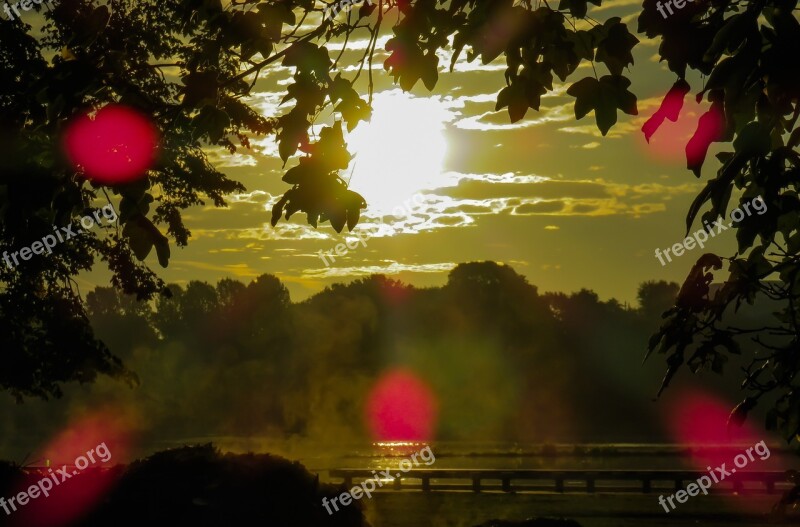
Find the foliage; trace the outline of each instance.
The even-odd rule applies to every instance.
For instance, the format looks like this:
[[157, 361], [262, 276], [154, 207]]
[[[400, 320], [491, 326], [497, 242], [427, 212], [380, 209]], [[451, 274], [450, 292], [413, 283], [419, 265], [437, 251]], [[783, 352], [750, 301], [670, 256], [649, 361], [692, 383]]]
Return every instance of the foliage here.
[[[119, 200], [120, 228], [101, 239], [91, 233], [61, 247], [53, 255], [13, 270], [0, 269], [0, 332], [13, 369], [0, 376], [0, 386], [17, 395], [59, 395], [62, 381], [91, 381], [98, 372], [131, 376], [88, 328], [73, 276], [94, 266], [96, 257], [108, 264], [114, 286], [145, 299], [170, 292], [141, 260], [155, 247], [162, 265], [168, 264], [168, 244], [159, 226], [181, 247], [190, 236], [180, 212], [207, 199], [223, 207], [225, 194], [244, 188], [213, 168], [201, 147], [247, 148], [252, 134], [274, 134], [283, 163], [301, 153], [283, 177], [291, 187], [273, 207], [272, 223], [302, 211], [312, 226], [328, 220], [336, 231], [356, 226], [365, 200], [350, 190], [337, 173], [349, 163], [342, 125], [351, 130], [370, 115], [374, 51], [380, 34], [391, 31], [384, 68], [405, 91], [419, 82], [433, 90], [440, 73], [439, 51], [452, 51], [451, 69], [465, 50], [467, 61], [505, 59], [504, 86], [499, 82], [496, 109], [507, 109], [512, 122], [539, 108], [542, 95], [553, 90], [554, 77], [569, 84], [577, 120], [594, 111], [597, 127], [604, 136], [622, 113], [637, 114], [637, 103], [623, 70], [633, 64], [632, 48], [639, 42], [617, 16], [599, 23], [589, 16], [587, 0], [561, 0], [557, 7], [529, 0], [378, 0], [337, 19], [324, 19], [312, 0], [246, 0], [223, 10], [220, 0], [109, 0], [107, 7], [92, 0], [61, 0], [48, 17], [41, 39], [22, 20], [0, 21], [0, 140], [11, 152], [0, 160], [0, 249], [14, 249], [65, 222], [101, 198]], [[717, 154], [723, 166], [698, 196], [687, 217], [688, 229], [708, 201], [712, 206], [701, 218], [707, 221], [726, 211], [735, 185], [744, 201], [761, 194], [770, 208], [766, 215], [747, 217], [736, 225], [739, 253], [729, 260], [729, 281], [713, 299], [708, 297], [709, 268], [721, 268], [722, 260], [703, 256], [681, 289], [679, 300], [649, 349], [669, 353], [667, 383], [683, 363], [721, 365], [719, 347], [734, 353], [734, 330], [716, 329], [727, 307], [753, 301], [757, 292], [785, 301], [776, 320], [778, 343], [756, 342], [770, 351], [756, 358], [760, 373], [770, 369], [773, 379], [761, 382], [752, 370], [745, 383], [760, 395], [776, 390], [782, 394], [770, 423], [791, 436], [800, 428], [800, 396], [790, 385], [795, 372], [798, 228], [796, 181], [798, 174], [800, 56], [792, 48], [800, 38], [795, 0], [714, 0], [691, 3], [666, 20], [657, 13], [655, 0], [645, 0], [637, 31], [660, 41], [659, 56], [678, 77], [663, 106], [643, 130], [649, 138], [664, 119], [674, 119], [688, 90], [687, 68], [708, 76], [699, 97], [711, 103], [687, 149], [687, 166], [699, 176], [711, 142], [731, 142], [733, 151]], [[162, 136], [160, 160], [139, 183], [106, 188], [93, 186], [66, 164], [56, 145], [66, 122], [83, 111], [97, 109], [111, 102], [123, 103], [150, 115]], [[279, 116], [261, 117], [246, 101], [263, 70], [279, 62], [294, 73], [282, 102], [293, 105]], [[363, 35], [369, 38], [365, 53], [352, 64], [341, 64], [342, 52], [333, 59], [327, 45]], [[70, 360], [55, 357], [55, 346], [65, 326], [77, 329], [70, 337]], [[326, 108], [332, 108], [337, 119], [312, 138], [311, 128]], [[352, 87], [365, 67], [371, 83], [367, 101]], [[575, 80], [573, 75], [585, 60], [594, 74]], [[775, 273], [784, 281], [777, 286], [763, 281]]]
[[640, 285], [637, 294], [637, 299], [644, 316], [656, 319], [660, 318], [660, 314], [664, 312], [667, 308], [673, 305], [679, 291], [679, 287], [677, 283], [660, 280], [658, 281], [649, 281]]
[[[117, 413], [143, 416], [141, 428], [145, 445], [175, 437], [273, 437], [281, 445], [303, 443], [349, 444], [372, 440], [362, 416], [371, 389], [385, 371], [398, 367], [412, 369], [431, 386], [441, 408], [436, 437], [442, 440], [533, 442], [619, 440], [664, 442], [649, 396], [660, 370], [656, 363], [641, 368], [631, 362], [652, 329], [652, 317], [614, 300], [602, 301], [591, 291], [543, 294], [510, 267], [489, 262], [474, 262], [454, 267], [445, 286], [420, 289], [379, 275], [334, 285], [302, 302], [290, 303], [284, 287], [274, 276], [264, 275], [247, 284], [228, 279], [216, 283], [190, 282], [183, 287], [170, 286], [174, 297], [154, 303], [137, 302], [111, 288], [99, 288], [89, 296], [90, 318], [97, 334], [141, 378], [142, 390], [121, 390], [113, 380], [103, 379], [89, 387], [68, 386], [64, 398], [31, 408], [0, 399], [0, 428], [10, 432], [0, 439], [0, 449], [16, 451], [18, 438], [26, 434], [46, 436], [62, 428], [79, 409], [111, 406]], [[661, 312], [675, 301], [665, 294], [652, 300], [649, 310]], [[725, 393], [737, 394], [736, 382], [730, 382]]]
[[[557, 9], [509, 0], [398, 1], [366, 3], [339, 21], [321, 18], [322, 10], [310, 0], [244, 1], [224, 9], [219, 0], [111, 0], [103, 6], [92, 0], [62, 0], [48, 13], [42, 36], [20, 19], [0, 21], [0, 139], [10, 152], [3, 158], [0, 185], [0, 249], [14, 250], [101, 201], [119, 201], [120, 225], [103, 237], [90, 233], [30, 264], [0, 271], [3, 344], [15, 368], [0, 376], [0, 387], [21, 396], [59, 396], [62, 381], [91, 381], [98, 371], [135, 380], [87, 328], [79, 292], [72, 278], [103, 260], [112, 274], [113, 285], [146, 300], [170, 291], [142, 261], [155, 247], [161, 266], [169, 265], [168, 235], [181, 247], [190, 236], [180, 211], [209, 199], [215, 206], [224, 206], [224, 195], [244, 188], [213, 168], [201, 147], [214, 144], [230, 151], [248, 147], [251, 134], [275, 134], [281, 160], [302, 154], [282, 179], [292, 186], [272, 208], [272, 225], [301, 211], [312, 226], [328, 220], [336, 231], [355, 228], [366, 202], [337, 175], [350, 161], [341, 125], [350, 130], [370, 116], [371, 76], [369, 100], [362, 98], [353, 87], [365, 64], [370, 64], [389, 10], [398, 12], [386, 49], [391, 53], [383, 67], [408, 91], [420, 80], [431, 90], [439, 78], [439, 49], [453, 47], [453, 63], [466, 48], [469, 61], [479, 57], [486, 64], [502, 54], [507, 58], [506, 87], [499, 88], [497, 109], [507, 108], [513, 122], [522, 118], [529, 107], [538, 109], [541, 95], [552, 89], [553, 75], [565, 81], [584, 60], [605, 63], [609, 73], [598, 80], [588, 76], [574, 86], [578, 119], [593, 109], [603, 134], [616, 120], [616, 109], [636, 114], [636, 102], [621, 71], [633, 62], [631, 50], [637, 41], [617, 17], [598, 25], [586, 17], [586, 0], [563, 0]], [[76, 116], [114, 102], [124, 104], [150, 115], [162, 138], [158, 163], [138, 182], [107, 187], [91, 184], [68, 164], [57, 146], [66, 123]], [[295, 72], [281, 103], [293, 105], [281, 115], [261, 117], [246, 99], [264, 68], [279, 63]], [[333, 60], [326, 43], [348, 41], [364, 31], [370, 35], [366, 53], [354, 64], [340, 64], [342, 53]], [[47, 359], [59, 325], [77, 328], [70, 341], [70, 360]], [[310, 134], [311, 127], [327, 106], [339, 116], [333, 124], [322, 127], [315, 141]], [[35, 291], [53, 305], [71, 305], [72, 319], [57, 321], [61, 309], [41, 309]], [[357, 75], [344, 75], [355, 64]], [[51, 366], [35, 368], [39, 359]]]
[[[706, 229], [718, 216], [726, 217], [732, 199], [738, 196], [740, 206], [762, 196], [768, 210], [762, 215], [748, 215], [734, 224], [739, 250], [727, 259], [709, 253], [700, 257], [681, 288], [675, 306], [665, 313], [662, 328], [650, 339], [649, 352], [667, 353], [668, 369], [662, 384], [662, 391], [685, 364], [694, 372], [708, 368], [720, 374], [730, 355], [748, 354], [751, 358], [741, 386], [748, 394], [731, 414], [730, 425], [740, 424], [759, 401], [767, 400], [767, 429], [778, 429], [789, 442], [800, 433], [800, 394], [794, 380], [799, 368], [798, 357], [800, 315], [796, 308], [800, 293], [799, 257], [800, 243], [800, 200], [797, 193], [800, 180], [800, 128], [796, 127], [800, 109], [800, 58], [795, 47], [800, 38], [800, 25], [795, 14], [797, 0], [696, 2], [664, 21], [645, 3], [645, 10], [639, 19], [639, 31], [661, 39], [660, 54], [679, 78], [667, 98], [682, 98], [688, 91], [684, 76], [688, 67], [709, 76], [697, 100], [705, 96], [711, 105], [687, 147], [687, 165], [699, 178], [709, 145], [716, 140], [731, 148], [716, 155], [722, 165], [692, 203], [686, 218], [687, 234], [703, 208], [710, 205], [700, 218]], [[730, 324], [731, 315], [756, 302], [774, 307], [774, 317], [767, 324]], [[659, 121], [645, 124], [645, 135], [652, 135], [664, 117], [671, 118], [668, 104], [660, 109]], [[722, 287], [712, 288], [711, 281], [723, 279]], [[727, 276], [721, 273], [727, 261]]]
[[[330, 516], [321, 505], [323, 497], [331, 499], [345, 490], [344, 486], [319, 482], [319, 477], [297, 462], [266, 454], [222, 454], [210, 444], [184, 447], [159, 452], [125, 466], [119, 466], [103, 471], [90, 468], [66, 481], [45, 500], [35, 500], [15, 513], [15, 519], [25, 525], [50, 525], [53, 521], [43, 521], [42, 508], [71, 511], [81, 510], [74, 502], [91, 503], [99, 491], [102, 498], [95, 508], [69, 524], [84, 527], [115, 525], [129, 527], [147, 524], [164, 525], [196, 525], [201, 526], [263, 524], [268, 525], [308, 525], [336, 527], [365, 527], [369, 525], [364, 516], [362, 503], [357, 501]], [[18, 470], [13, 472], [0, 471], [0, 487], [16, 491], [27, 488], [48, 475], [44, 470]]]

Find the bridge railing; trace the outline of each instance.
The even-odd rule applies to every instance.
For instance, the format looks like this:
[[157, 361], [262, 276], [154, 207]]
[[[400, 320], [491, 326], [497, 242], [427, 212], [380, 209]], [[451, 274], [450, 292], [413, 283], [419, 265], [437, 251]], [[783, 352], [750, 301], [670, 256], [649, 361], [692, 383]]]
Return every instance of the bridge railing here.
[[[674, 470], [557, 470], [523, 469], [510, 470], [500, 469], [412, 469], [405, 472], [393, 471], [391, 479], [379, 474], [376, 478], [374, 471], [366, 469], [330, 469], [329, 474], [331, 479], [342, 483], [349, 488], [354, 484], [368, 479], [381, 479], [381, 489], [435, 491], [458, 490], [519, 492], [530, 491], [560, 493], [571, 492], [600, 493], [629, 493], [672, 492], [683, 489], [689, 484], [709, 474], [705, 472]], [[772, 494], [792, 487], [783, 471], [740, 471], [711, 486], [709, 493]]]

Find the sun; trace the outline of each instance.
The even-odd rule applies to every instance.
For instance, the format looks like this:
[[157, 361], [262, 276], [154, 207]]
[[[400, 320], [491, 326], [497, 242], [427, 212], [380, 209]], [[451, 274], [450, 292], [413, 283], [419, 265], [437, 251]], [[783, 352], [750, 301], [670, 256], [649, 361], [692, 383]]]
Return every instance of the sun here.
[[444, 180], [443, 164], [447, 146], [444, 134], [445, 124], [450, 118], [449, 112], [438, 99], [414, 97], [399, 90], [376, 93], [373, 103], [373, 114], [370, 122], [360, 124], [346, 139], [348, 148], [354, 157], [344, 175], [350, 182], [350, 188], [364, 196], [368, 203], [369, 212], [378, 215], [387, 214], [420, 191], [441, 186]]

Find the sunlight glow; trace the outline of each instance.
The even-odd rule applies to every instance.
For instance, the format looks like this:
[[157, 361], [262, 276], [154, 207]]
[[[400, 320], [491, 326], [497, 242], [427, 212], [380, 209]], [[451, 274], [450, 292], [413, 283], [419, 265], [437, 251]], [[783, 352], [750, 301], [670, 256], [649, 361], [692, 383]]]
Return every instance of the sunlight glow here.
[[377, 215], [390, 214], [394, 208], [421, 190], [442, 186], [445, 181], [443, 173], [443, 163], [447, 145], [444, 135], [444, 124], [452, 118], [450, 113], [439, 99], [414, 97], [399, 90], [392, 90], [376, 94], [374, 100], [374, 110], [371, 122], [360, 124], [346, 139], [350, 151], [354, 154], [354, 158], [344, 175], [351, 183], [350, 188], [364, 196], [368, 203], [370, 213]]

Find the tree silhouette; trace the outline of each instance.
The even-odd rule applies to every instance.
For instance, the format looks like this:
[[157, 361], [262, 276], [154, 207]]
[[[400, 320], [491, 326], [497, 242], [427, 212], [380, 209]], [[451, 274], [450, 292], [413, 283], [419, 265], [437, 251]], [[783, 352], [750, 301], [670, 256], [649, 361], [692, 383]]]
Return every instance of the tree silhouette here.
[[650, 320], [658, 320], [661, 314], [674, 305], [680, 287], [677, 283], [660, 280], [658, 281], [649, 281], [640, 285], [637, 293], [637, 297], [643, 316]]
[[[768, 401], [767, 429], [779, 429], [789, 442], [800, 433], [800, 393], [792, 384], [799, 369], [796, 357], [800, 344], [800, 314], [795, 310], [800, 294], [798, 259], [800, 255], [800, 201], [797, 194], [800, 172], [800, 128], [796, 128], [800, 110], [800, 56], [795, 52], [800, 33], [795, 1], [713, 2], [692, 3], [665, 21], [654, 13], [651, 0], [644, 0], [644, 12], [639, 18], [639, 30], [661, 39], [660, 54], [679, 78], [657, 113], [642, 129], [649, 138], [664, 118], [675, 120], [675, 113], [689, 89], [683, 78], [687, 67], [709, 76], [697, 100], [705, 97], [711, 104], [686, 148], [687, 165], [698, 178], [711, 142], [730, 143], [731, 150], [716, 154], [722, 166], [693, 201], [686, 218], [687, 235], [704, 206], [710, 205], [701, 217], [701, 226], [709, 232], [717, 218], [727, 219], [729, 207], [743, 209], [762, 198], [766, 212], [732, 215], [739, 250], [731, 258], [708, 254], [700, 256], [680, 290], [674, 307], [665, 313], [666, 319], [658, 333], [650, 339], [648, 355], [654, 351], [667, 354], [668, 368], [660, 390], [665, 389], [684, 364], [694, 371], [708, 368], [721, 374], [728, 354], [741, 354], [745, 349], [751, 358], [742, 385], [749, 395], [732, 411], [730, 424], [740, 424], [762, 398]], [[774, 318], [768, 324], [731, 325], [731, 316], [756, 303], [778, 302]], [[724, 282], [720, 288], [710, 288], [713, 280]], [[727, 260], [727, 273], [720, 272]]]
[[[7, 447], [22, 433], [47, 435], [61, 428], [74, 412], [101, 403], [146, 417], [141, 427], [147, 443], [177, 437], [224, 436], [264, 436], [344, 442], [371, 439], [361, 417], [371, 389], [385, 371], [400, 367], [417, 372], [431, 385], [441, 407], [437, 437], [442, 440], [531, 441], [665, 441], [649, 396], [659, 372], [656, 363], [642, 368], [630, 359], [638, 356], [652, 326], [639, 309], [624, 308], [614, 299], [603, 301], [589, 289], [570, 294], [543, 293], [510, 267], [492, 262], [475, 262], [455, 267], [446, 285], [421, 289], [378, 275], [330, 287], [299, 303], [280, 303], [282, 284], [275, 276], [263, 275], [246, 284], [228, 279], [215, 283], [192, 282], [191, 288], [205, 293], [183, 298], [182, 289], [172, 286], [174, 297], [157, 302], [139, 302], [113, 288], [101, 288], [88, 296], [91, 321], [98, 334], [137, 373], [141, 390], [121, 390], [114, 380], [103, 379], [91, 386], [66, 386], [63, 399], [39, 406], [34, 413], [0, 397], [0, 413]], [[209, 290], [216, 290], [219, 303], [208, 313], [201, 308]], [[739, 387], [732, 378], [722, 393], [737, 396]], [[237, 298], [224, 302], [223, 290], [238, 291]], [[696, 379], [685, 379], [682, 386], [699, 384]]]
[[[92, 0], [61, 0], [45, 16], [48, 22], [40, 36], [22, 19], [0, 20], [0, 141], [9, 152], [0, 159], [0, 250], [14, 250], [69, 222], [95, 205], [110, 202], [120, 211], [119, 223], [103, 237], [92, 231], [58, 246], [53, 254], [14, 268], [0, 267], [0, 339], [10, 367], [0, 372], [0, 386], [18, 395], [58, 396], [60, 382], [91, 381], [98, 372], [119, 376], [130, 375], [91, 332], [73, 276], [94, 266], [98, 258], [109, 267], [114, 287], [143, 299], [171, 292], [142, 261], [155, 248], [162, 267], [169, 263], [168, 237], [183, 247], [191, 236], [180, 211], [208, 200], [223, 207], [225, 194], [245, 188], [213, 168], [201, 146], [220, 145], [232, 152], [248, 146], [251, 135], [274, 134], [283, 163], [298, 157], [282, 178], [291, 186], [272, 209], [272, 224], [301, 211], [312, 226], [328, 220], [336, 231], [356, 226], [365, 203], [337, 174], [350, 162], [341, 125], [351, 130], [370, 115], [374, 53], [379, 35], [391, 30], [384, 67], [405, 91], [419, 82], [433, 90], [441, 73], [437, 50], [453, 46], [451, 69], [462, 53], [485, 64], [503, 55], [507, 67], [497, 86], [497, 110], [506, 109], [512, 122], [539, 108], [541, 96], [553, 90], [554, 77], [569, 84], [576, 120], [592, 112], [603, 136], [617, 122], [618, 111], [636, 115], [636, 98], [623, 71], [633, 64], [632, 48], [639, 42], [617, 16], [600, 23], [587, 14], [587, 0], [561, 0], [557, 7], [528, 0], [376, 0], [336, 18], [326, 18], [312, 0], [243, 1], [224, 9], [218, 0], [111, 0], [102, 5]], [[756, 291], [786, 299], [788, 306], [776, 323], [796, 348], [795, 286], [798, 249], [796, 178], [798, 172], [800, 56], [792, 50], [800, 35], [794, 0], [715, 0], [693, 3], [664, 21], [653, 0], [644, 1], [638, 32], [660, 39], [659, 54], [678, 78], [658, 113], [644, 126], [648, 138], [665, 118], [674, 119], [688, 89], [686, 68], [709, 76], [699, 95], [711, 104], [687, 150], [687, 166], [699, 176], [710, 142], [732, 142], [733, 151], [718, 156], [724, 165], [696, 199], [687, 218], [688, 229], [706, 202], [712, 203], [703, 220], [725, 212], [735, 184], [746, 200], [762, 194], [770, 210], [763, 216], [746, 218], [736, 225], [740, 255], [762, 240], [746, 257], [732, 257], [730, 280], [714, 300], [708, 298], [708, 268], [721, 268], [721, 259], [702, 257], [682, 289], [676, 307], [651, 348], [670, 353], [668, 382], [694, 344], [686, 335], [713, 334], [696, 359], [706, 361], [731, 339], [712, 328], [726, 306], [753, 299]], [[71, 166], [58, 147], [68, 121], [112, 103], [124, 104], [149, 116], [161, 137], [159, 157], [141, 180], [113, 185], [88, 181], [86, 173]], [[265, 67], [279, 63], [295, 72], [282, 101], [294, 105], [282, 114], [264, 118], [244, 101]], [[364, 54], [347, 65], [342, 53], [332, 58], [327, 43], [344, 42], [363, 34], [370, 40]], [[772, 365], [786, 359], [776, 381], [787, 389], [794, 372], [791, 349], [781, 344], [782, 353], [766, 359]], [[324, 108], [333, 108], [338, 120], [312, 137], [310, 129]], [[353, 86], [366, 64], [370, 82], [366, 100]], [[571, 77], [584, 60], [596, 73], [577, 80]], [[785, 285], [767, 287], [762, 279], [778, 272]], [[780, 232], [784, 245], [774, 253], [765, 252]], [[56, 343], [64, 340], [69, 332], [69, 361]], [[800, 416], [800, 396], [789, 406]]]

